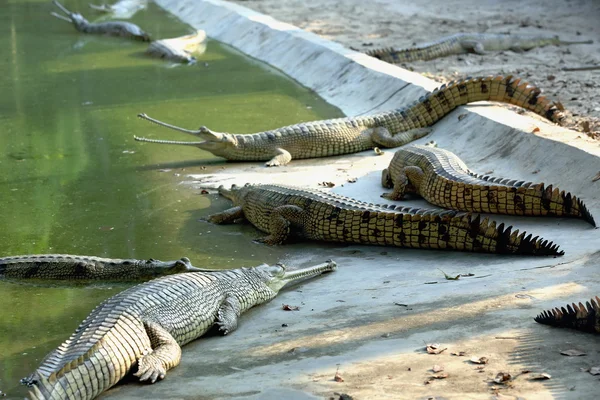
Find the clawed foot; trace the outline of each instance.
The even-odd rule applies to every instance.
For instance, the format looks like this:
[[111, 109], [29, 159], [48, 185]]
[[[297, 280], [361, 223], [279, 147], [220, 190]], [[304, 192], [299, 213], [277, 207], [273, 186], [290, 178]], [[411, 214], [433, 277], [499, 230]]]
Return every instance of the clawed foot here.
[[222, 322], [218, 321], [216, 324], [219, 326], [218, 330], [224, 335], [228, 335], [226, 334], [230, 333], [229, 329], [225, 326], [224, 325]]
[[271, 246], [281, 244], [281, 242], [280, 240], [276, 240], [273, 236], [270, 235], [265, 237], [255, 239], [254, 242]]
[[141, 357], [138, 361], [138, 371], [133, 376], [139, 377], [140, 381], [148, 381], [151, 383], [155, 383], [158, 379], [163, 380], [166, 374], [166, 369], [163, 365], [162, 361], [153, 354], [149, 354]]
[[277, 160], [271, 160], [265, 163], [266, 168], [267, 167], [275, 167], [283, 165]]
[[380, 197], [390, 200], [402, 200], [403, 198], [403, 196], [394, 196], [394, 193], [383, 193]]

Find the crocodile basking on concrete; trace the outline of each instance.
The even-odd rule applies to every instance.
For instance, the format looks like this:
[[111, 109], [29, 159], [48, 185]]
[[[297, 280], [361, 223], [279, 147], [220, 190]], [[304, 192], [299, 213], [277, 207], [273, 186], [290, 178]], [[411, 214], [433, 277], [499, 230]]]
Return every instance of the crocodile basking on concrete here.
[[36, 280], [53, 281], [57, 280], [68, 281], [79, 281], [98, 280], [116, 282], [136, 281], [153, 279], [159, 276], [187, 272], [205, 271], [191, 265], [190, 260], [184, 257], [179, 260], [165, 262], [152, 259], [145, 260], [129, 259], [115, 259], [86, 256], [55, 254], [34, 255], [15, 256], [0, 258], [0, 279], [19, 280]]
[[287, 271], [283, 265], [267, 265], [208, 273], [194, 272], [163, 277], [130, 288], [101, 303], [80, 325], [70, 338], [47, 356], [36, 371], [20, 382], [32, 386], [31, 399], [92, 399], [116, 384], [137, 366], [136, 376], [142, 381], [154, 382], [165, 377], [167, 371], [180, 363], [182, 346], [201, 336], [216, 324], [221, 333], [228, 334], [237, 328], [239, 316], [248, 309], [272, 299], [284, 285], [335, 270], [336, 265], [332, 260], [323, 264], [294, 271]]
[[200, 47], [201, 43], [206, 40], [206, 33], [202, 30], [198, 30], [196, 33], [180, 37], [168, 39], [163, 39], [151, 42], [146, 52], [147, 55], [176, 62], [192, 64], [196, 62], [196, 58], [191, 54]]
[[53, 12], [50, 14], [67, 22], [71, 22], [78, 31], [84, 33], [97, 34], [115, 36], [120, 36], [145, 41], [150, 41], [150, 36], [138, 26], [132, 23], [123, 21], [110, 21], [95, 23], [91, 23], [84, 18], [81, 14], [72, 12], [67, 9], [57, 1], [53, 0], [53, 2], [67, 17]]
[[506, 254], [559, 255], [565, 254], [552, 242], [528, 235], [524, 232], [519, 235], [518, 230], [512, 231], [512, 227], [506, 227], [470, 214], [444, 210], [429, 210], [389, 205], [374, 205], [343, 196], [321, 191], [278, 185], [249, 185], [238, 187], [234, 185], [230, 191], [220, 186], [219, 193], [232, 201], [235, 207], [205, 218], [210, 222], [218, 224], [231, 223], [238, 219], [244, 218], [269, 235], [259, 241], [271, 245], [283, 243], [291, 233], [309, 239], [336, 242], [393, 246], [426, 249], [442, 249]]
[[284, 127], [269, 131], [251, 134], [234, 134], [215, 132], [203, 126], [197, 131], [187, 130], [155, 120], [141, 113], [140, 117], [163, 126], [200, 137], [203, 141], [195, 142], [158, 140], [136, 137], [135, 140], [157, 143], [194, 146], [229, 160], [267, 161], [266, 166], [285, 165], [293, 159], [300, 159], [330, 156], [359, 152], [377, 147], [397, 147], [422, 137], [431, 131], [428, 128], [457, 107], [472, 102], [488, 100], [514, 104], [541, 115], [554, 122], [559, 122], [563, 116], [554, 104], [541, 95], [541, 89], [510, 76], [469, 78], [449, 83], [422, 97], [411, 105], [391, 111], [365, 116], [350, 117], [303, 123]]
[[474, 53], [483, 55], [487, 51], [496, 51], [511, 50], [520, 52], [543, 46], [555, 45], [590, 44], [594, 41], [561, 41], [558, 36], [536, 35], [508, 34], [484, 33], [458, 33], [432, 42], [419, 45], [410, 48], [400, 49], [388, 48], [369, 50], [366, 54], [390, 63], [395, 64], [421, 60], [425, 61], [457, 54]]
[[543, 311], [541, 314], [534, 318], [536, 322], [543, 324], [552, 326], [572, 328], [580, 331], [596, 333], [600, 333], [600, 299], [596, 296], [584, 305], [580, 302], [578, 306], [574, 303], [565, 307], [551, 309]]
[[388, 168], [383, 170], [381, 181], [384, 187], [393, 189], [392, 193], [387, 193], [381, 196], [391, 200], [403, 200], [405, 193], [416, 193], [432, 204], [449, 209], [471, 212], [532, 216], [549, 216], [581, 218], [595, 226], [594, 219], [582, 201], [575, 196], [543, 183], [536, 183], [499, 178], [474, 173], [452, 152], [427, 145], [412, 145], [397, 150], [392, 159]]

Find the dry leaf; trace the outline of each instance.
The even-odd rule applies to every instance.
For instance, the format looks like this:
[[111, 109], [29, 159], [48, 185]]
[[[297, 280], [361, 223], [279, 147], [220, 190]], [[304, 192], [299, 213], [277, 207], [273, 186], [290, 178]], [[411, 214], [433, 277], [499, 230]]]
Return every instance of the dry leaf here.
[[538, 127], [534, 127], [534, 130], [533, 128], [532, 133], [536, 133], [541, 131], [542, 130]]
[[600, 172], [598, 172], [598, 174], [591, 180], [594, 182], [600, 180]]
[[508, 381], [512, 378], [511, 374], [504, 372], [499, 372], [493, 380], [494, 382], [499, 384], [503, 384]]
[[282, 309], [286, 311], [299, 311], [299, 307], [297, 306], [291, 306], [286, 304], [282, 304]]
[[593, 375], [600, 375], [600, 367], [592, 367], [589, 369], [589, 373]]
[[550, 375], [546, 373], [543, 373], [535, 375], [530, 378], [532, 380], [546, 380], [551, 378], [551, 375]]
[[451, 355], [458, 356], [464, 356], [466, 355], [466, 351], [461, 351], [459, 352], [452, 352]]
[[444, 351], [448, 349], [446, 348], [441, 348], [441, 345], [436, 343], [437, 344], [428, 344], [426, 347], [426, 349], [427, 353], [432, 354], [439, 354]]
[[385, 153], [378, 148], [379, 147], [374, 147], [374, 149], [373, 149], [377, 156], [378, 155], [382, 155]]
[[586, 121], [582, 121], [581, 124], [583, 131], [583, 132], [587, 133], [591, 132], [590, 123], [587, 119]]
[[439, 365], [435, 365], [432, 367], [432, 371], [435, 373], [436, 373], [440, 372], [444, 370], [444, 367]]
[[425, 385], [430, 384], [433, 380], [438, 379], [444, 379], [448, 377], [448, 374], [446, 373], [442, 373], [434, 375], [433, 375], [428, 378], [424, 383]]
[[450, 276], [446, 274], [443, 270], [439, 269], [437, 270], [440, 270], [444, 275], [446, 280], [457, 280], [459, 279], [461, 275], [460, 274], [455, 276], [455, 277]]
[[475, 356], [470, 359], [470, 362], [477, 364], [487, 364], [489, 360], [488, 359], [487, 357], [477, 357]]
[[335, 187], [335, 183], [331, 182], [322, 182], [318, 184], [321, 186], [322, 186], [326, 187], [331, 188]]
[[466, 117], [468, 115], [466, 113], [458, 115], [458, 121], [460, 121]]
[[334, 378], [334, 381], [339, 382], [344, 382], [344, 380], [339, 372], [340, 371], [336, 371]]
[[586, 353], [579, 350], [573, 349], [569, 349], [571, 350], [561, 351], [560, 354], [567, 356], [582, 356], [586, 355]]

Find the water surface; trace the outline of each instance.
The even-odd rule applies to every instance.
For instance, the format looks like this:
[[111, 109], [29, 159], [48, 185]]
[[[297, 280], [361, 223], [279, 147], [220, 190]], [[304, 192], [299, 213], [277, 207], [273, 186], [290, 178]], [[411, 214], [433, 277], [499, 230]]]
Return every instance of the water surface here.
[[[140, 112], [192, 129], [204, 124], [218, 131], [252, 132], [303, 121], [341, 116], [340, 112], [292, 80], [212, 40], [195, 66], [174, 65], [142, 55], [148, 43], [79, 34], [71, 25], [48, 15], [54, 8], [49, 0], [6, 0], [0, 3], [0, 122], [0, 205], [0, 255], [47, 253], [83, 254], [120, 258], [155, 258], [165, 260], [188, 256], [197, 267], [235, 267], [276, 261], [285, 251], [251, 243], [243, 232], [254, 232], [250, 226], [226, 231], [196, 220], [227, 203], [223, 200], [211, 205], [212, 198], [177, 184], [189, 173], [221, 168], [225, 161], [192, 147], [164, 146], [134, 143], [133, 135], [179, 140], [194, 140], [182, 134], [158, 128], [136, 118]], [[0, 282], [0, 390], [12, 397], [22, 397], [25, 392], [17, 380], [36, 369], [44, 356], [70, 335], [82, 319], [102, 300], [125, 288], [121, 285], [71, 288], [29, 286]], [[138, 13], [131, 19], [155, 38], [175, 37], [194, 31], [151, 4], [147, 10]], [[64, 1], [66, 7], [79, 11], [91, 20], [102, 16], [89, 9], [86, 1]]]

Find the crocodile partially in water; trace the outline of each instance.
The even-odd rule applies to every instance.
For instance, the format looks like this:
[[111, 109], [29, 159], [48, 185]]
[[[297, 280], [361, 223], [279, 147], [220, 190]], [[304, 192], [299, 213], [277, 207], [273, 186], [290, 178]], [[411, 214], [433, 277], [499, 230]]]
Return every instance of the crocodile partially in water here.
[[460, 33], [445, 37], [435, 41], [418, 45], [414, 47], [400, 49], [390, 48], [367, 50], [366, 54], [392, 64], [396, 64], [421, 60], [425, 61], [457, 54], [474, 53], [483, 55], [487, 52], [509, 50], [520, 52], [543, 46], [554, 45], [591, 44], [592, 40], [580, 41], [564, 41], [557, 36], [490, 33]]
[[511, 215], [572, 217], [580, 218], [595, 226], [595, 222], [590, 212], [581, 200], [575, 196], [550, 185], [493, 177], [472, 172], [459, 157], [449, 151], [426, 145], [412, 145], [397, 150], [394, 155], [387, 169], [383, 169], [381, 181], [384, 187], [393, 189], [392, 193], [387, 193], [381, 196], [391, 200], [402, 200], [407, 193], [416, 193], [434, 205], [459, 211], [506, 214]]
[[151, 41], [149, 34], [145, 32], [138, 26], [132, 23], [124, 21], [110, 21], [94, 23], [91, 23], [80, 14], [69, 10], [56, 0], [52, 1], [66, 16], [54, 12], [50, 13], [55, 17], [73, 24], [77, 31], [84, 33], [126, 37], [143, 41]]
[[248, 185], [241, 187], [233, 186], [230, 190], [220, 187], [219, 193], [233, 202], [234, 207], [207, 217], [207, 221], [218, 224], [231, 223], [243, 217], [268, 235], [258, 241], [271, 245], [283, 243], [290, 235], [297, 235], [307, 239], [336, 242], [393, 246], [426, 249], [439, 249], [506, 254], [559, 255], [565, 254], [556, 245], [549, 241], [523, 233], [519, 234], [518, 230], [512, 231], [512, 227], [465, 213], [443, 210], [431, 210], [370, 204], [332, 193], [281, 185]]
[[491, 77], [468, 78], [446, 84], [405, 107], [390, 111], [369, 115], [308, 122], [284, 127], [269, 131], [251, 134], [235, 134], [215, 132], [205, 127], [195, 131], [180, 128], [140, 114], [139, 117], [163, 126], [199, 137], [204, 140], [197, 142], [159, 140], [138, 137], [134, 140], [156, 143], [194, 146], [229, 160], [267, 161], [266, 166], [285, 165], [293, 159], [300, 159], [331, 156], [358, 152], [378, 147], [397, 147], [422, 137], [431, 132], [429, 127], [460, 105], [480, 101], [497, 101], [519, 106], [545, 117], [554, 122], [558, 122], [564, 117], [554, 104], [542, 95], [539, 88], [511, 76], [489, 76]]
[[164, 275], [205, 270], [192, 266], [189, 259], [185, 257], [174, 261], [163, 261], [152, 259], [145, 260], [129, 259], [116, 259], [87, 256], [59, 254], [41, 254], [35, 255], [12, 256], [0, 258], [0, 279], [5, 279], [23, 281], [31, 280], [52, 281], [99, 281], [122, 282], [148, 280]]
[[335, 262], [329, 261], [312, 267], [290, 271], [280, 264], [211, 272], [192, 272], [159, 278], [130, 288], [108, 299], [95, 308], [68, 339], [46, 357], [34, 373], [20, 382], [32, 386], [31, 399], [92, 399], [116, 384], [137, 366], [136, 376], [142, 381], [154, 382], [165, 377], [167, 371], [179, 364], [182, 352], [180, 347], [205, 334], [215, 324], [221, 333], [226, 335], [237, 329], [239, 315], [249, 309], [274, 298], [283, 286], [337, 269]]
[[555, 308], [550, 310], [546, 310], [533, 319], [542, 324], [558, 327], [572, 328], [583, 332], [600, 333], [600, 300], [597, 296], [586, 303], [584, 306], [580, 301], [578, 305], [574, 303], [565, 307]]
[[202, 30], [198, 30], [196, 33], [175, 38], [157, 40], [151, 42], [145, 53], [151, 56], [175, 62], [192, 64], [196, 62], [196, 59], [193, 55], [194, 51], [200, 48], [201, 44], [206, 40], [206, 33]]

